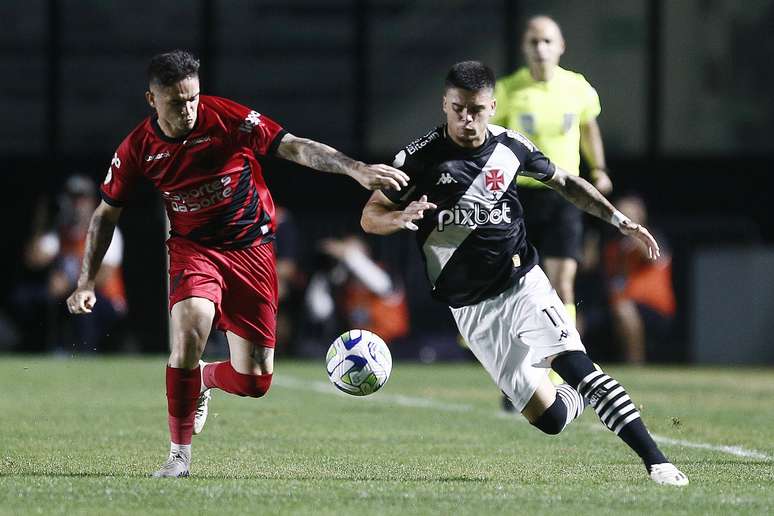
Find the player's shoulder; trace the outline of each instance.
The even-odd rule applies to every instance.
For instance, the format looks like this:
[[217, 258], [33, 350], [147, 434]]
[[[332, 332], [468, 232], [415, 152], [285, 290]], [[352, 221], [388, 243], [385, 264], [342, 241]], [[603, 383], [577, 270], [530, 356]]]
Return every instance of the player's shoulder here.
[[399, 150], [394, 159], [393, 166], [397, 168], [401, 168], [408, 164], [413, 168], [427, 162], [439, 142], [443, 141], [445, 134], [444, 126], [438, 126], [419, 138], [415, 139]]
[[526, 148], [529, 152], [534, 152], [537, 148], [534, 143], [521, 133], [515, 130], [494, 124], [488, 124], [488, 130], [499, 143], [511, 147], [515, 145], [520, 145]]
[[422, 154], [427, 152], [435, 146], [439, 142], [443, 140], [445, 133], [444, 126], [438, 126], [420, 137], [415, 139], [403, 148], [408, 155]]
[[117, 154], [126, 159], [142, 153], [144, 148], [157, 137], [153, 125], [153, 116], [148, 116], [130, 131], [119, 144]]
[[214, 109], [223, 108], [234, 108], [249, 109], [240, 103], [228, 98], [211, 95], [206, 95], [202, 94], [200, 97], [200, 102], [204, 105]]

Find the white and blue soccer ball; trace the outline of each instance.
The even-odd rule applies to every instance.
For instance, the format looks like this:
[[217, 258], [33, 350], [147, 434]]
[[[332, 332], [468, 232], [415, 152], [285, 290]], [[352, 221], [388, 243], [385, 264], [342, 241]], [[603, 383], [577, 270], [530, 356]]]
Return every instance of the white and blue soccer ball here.
[[330, 346], [326, 356], [326, 366], [329, 378], [336, 388], [348, 394], [359, 396], [369, 395], [380, 389], [388, 381], [392, 367], [392, 359], [389, 349], [383, 340], [376, 334], [366, 330], [354, 329], [346, 332], [339, 336]]

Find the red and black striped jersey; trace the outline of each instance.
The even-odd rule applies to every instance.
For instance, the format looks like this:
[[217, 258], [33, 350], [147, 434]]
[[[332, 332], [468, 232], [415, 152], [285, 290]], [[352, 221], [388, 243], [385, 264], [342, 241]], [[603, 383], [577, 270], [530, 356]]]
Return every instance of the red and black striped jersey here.
[[112, 206], [123, 206], [138, 179], [145, 177], [161, 192], [171, 224], [171, 234], [189, 239], [206, 246], [221, 249], [245, 248], [272, 240], [276, 228], [274, 204], [263, 177], [262, 168], [256, 157], [274, 153], [285, 132], [280, 125], [269, 118], [244, 106], [224, 98], [201, 95], [195, 127], [186, 136], [174, 139], [166, 136], [161, 130], [155, 115], [146, 119], [125, 138], [116, 151], [101, 189], [103, 200]]

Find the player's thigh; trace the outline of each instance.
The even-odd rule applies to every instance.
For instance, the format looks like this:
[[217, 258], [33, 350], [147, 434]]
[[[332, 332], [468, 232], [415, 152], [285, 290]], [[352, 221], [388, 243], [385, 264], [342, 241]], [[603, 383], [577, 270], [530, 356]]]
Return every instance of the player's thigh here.
[[475, 305], [452, 309], [452, 314], [460, 332], [466, 341], [469, 348], [499, 388], [511, 401], [516, 409], [521, 412], [547, 373], [546, 369], [532, 368], [529, 348], [511, 335], [511, 327], [513, 323], [514, 306], [512, 300], [512, 288], [495, 297], [483, 301]]
[[540, 268], [536, 266], [524, 278], [524, 284], [515, 295], [515, 314], [511, 328], [511, 337], [530, 350], [531, 365], [538, 367], [549, 368], [548, 358], [564, 351], [576, 350], [585, 351], [574, 323], [565, 308], [563, 303]]
[[230, 358], [232, 367], [238, 372], [242, 374], [260, 375], [273, 373], [274, 353], [274, 348], [260, 345], [242, 337], [228, 330], [226, 334], [230, 350]]

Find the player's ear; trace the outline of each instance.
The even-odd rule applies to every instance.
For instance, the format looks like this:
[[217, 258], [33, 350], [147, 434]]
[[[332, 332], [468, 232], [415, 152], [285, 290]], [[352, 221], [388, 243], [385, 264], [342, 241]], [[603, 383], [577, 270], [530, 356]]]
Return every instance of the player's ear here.
[[152, 92], [148, 90], [148, 91], [145, 92], [145, 96], [146, 100], [150, 106], [151, 107], [155, 109], [155, 100], [154, 96]]

